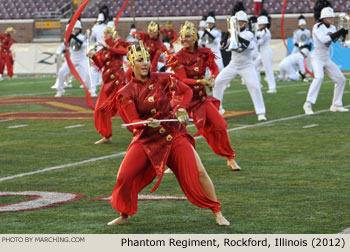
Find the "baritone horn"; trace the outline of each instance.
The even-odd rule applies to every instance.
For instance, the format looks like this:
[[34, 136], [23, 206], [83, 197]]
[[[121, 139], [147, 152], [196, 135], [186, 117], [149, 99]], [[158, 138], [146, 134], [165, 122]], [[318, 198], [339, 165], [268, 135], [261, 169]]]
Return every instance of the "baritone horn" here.
[[[344, 28], [345, 30], [349, 30], [350, 26], [350, 18], [349, 14], [345, 13], [341, 13], [339, 16], [338, 26], [338, 30]], [[344, 47], [347, 42], [350, 42], [349, 37], [349, 35], [344, 36], [346, 37], [341, 36], [339, 39], [342, 44], [343, 42], [343, 45]]]
[[238, 38], [238, 36], [240, 32], [240, 30], [237, 18], [236, 16], [230, 16], [232, 17], [227, 17], [228, 29], [228, 30], [230, 33], [230, 42], [228, 48], [228, 50], [237, 50], [240, 48], [240, 44]]

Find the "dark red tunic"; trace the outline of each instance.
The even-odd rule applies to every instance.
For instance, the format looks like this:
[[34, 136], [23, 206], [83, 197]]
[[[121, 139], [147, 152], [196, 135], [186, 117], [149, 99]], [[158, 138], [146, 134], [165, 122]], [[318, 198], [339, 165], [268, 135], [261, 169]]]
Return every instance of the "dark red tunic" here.
[[[152, 193], [160, 184], [163, 174], [165, 165], [171, 167], [188, 199], [194, 204], [201, 207], [210, 209], [214, 212], [220, 211], [220, 203], [209, 199], [205, 194], [199, 182], [198, 169], [191, 144], [194, 146], [194, 141], [192, 137], [186, 130], [185, 126], [176, 122], [161, 123], [160, 127], [154, 128], [141, 124], [129, 127], [129, 130], [133, 132], [133, 138], [118, 173], [117, 182], [112, 194], [111, 205], [122, 214], [131, 215], [137, 213], [137, 195], [144, 187], [151, 183], [153, 179], [157, 176], [159, 179], [151, 191]], [[147, 81], [143, 82], [133, 78], [124, 88], [119, 91], [117, 96], [116, 105], [122, 118], [125, 123], [140, 122], [152, 117], [156, 119], [169, 119], [176, 118], [173, 108], [170, 101], [174, 92], [183, 98], [177, 107], [186, 109], [192, 97], [192, 93], [189, 87], [167, 73], [152, 73]]]
[[109, 50], [100, 50], [95, 53], [93, 60], [95, 64], [102, 72], [103, 85], [100, 91], [97, 102], [95, 106], [95, 112], [94, 116], [95, 122], [95, 127], [100, 134], [105, 137], [108, 138], [112, 136], [112, 126], [111, 119], [117, 112], [117, 110], [110, 111], [109, 112], [107, 108], [110, 103], [112, 103], [118, 90], [122, 88], [125, 84], [126, 79], [125, 74], [123, 67], [123, 56], [127, 54], [127, 47], [131, 44], [119, 39], [115, 42], [111, 39], [106, 41], [106, 45], [110, 46]]
[[227, 132], [227, 123], [219, 113], [218, 110], [220, 104], [218, 100], [211, 96], [207, 96], [206, 87], [196, 81], [204, 78], [207, 69], [209, 69], [214, 79], [218, 74], [219, 70], [215, 62], [215, 54], [208, 48], [199, 47], [193, 52], [183, 48], [174, 55], [170, 56], [168, 60], [168, 66], [174, 70], [176, 76], [193, 89], [193, 97], [190, 105], [188, 109], [191, 118], [193, 119], [198, 131], [195, 135], [202, 134], [206, 139], [208, 143], [215, 153], [219, 155], [224, 156], [228, 159], [234, 158], [234, 151], [231, 147]]

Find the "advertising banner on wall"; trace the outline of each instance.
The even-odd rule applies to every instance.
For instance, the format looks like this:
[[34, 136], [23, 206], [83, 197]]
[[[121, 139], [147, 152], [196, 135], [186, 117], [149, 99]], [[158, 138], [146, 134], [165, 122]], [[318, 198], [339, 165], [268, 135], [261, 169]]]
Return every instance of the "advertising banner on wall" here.
[[14, 69], [14, 73], [17, 74], [40, 74], [38, 73], [55, 74], [57, 71], [57, 58], [56, 60], [57, 55], [56, 52], [59, 47], [62, 43], [39, 43], [35, 44], [29, 43], [16, 43], [11, 48], [14, 54], [14, 62], [15, 60]]
[[[336, 43], [331, 43], [330, 48], [330, 54], [331, 60], [335, 62], [339, 67], [342, 71], [346, 71], [350, 70], [350, 61], [348, 60], [350, 57], [350, 48], [344, 48], [342, 42], [341, 44], [338, 40]], [[293, 40], [292, 38], [288, 38], [287, 40], [287, 44], [290, 51], [292, 51], [294, 46], [293, 44]], [[314, 49], [313, 47], [312, 50]]]

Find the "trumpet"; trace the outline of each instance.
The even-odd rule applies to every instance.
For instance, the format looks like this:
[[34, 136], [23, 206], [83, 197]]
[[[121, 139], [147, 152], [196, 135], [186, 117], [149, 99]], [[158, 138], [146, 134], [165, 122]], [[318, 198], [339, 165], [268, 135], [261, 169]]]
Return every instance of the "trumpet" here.
[[[344, 28], [345, 30], [349, 30], [350, 28], [350, 18], [349, 14], [345, 13], [341, 13], [339, 16], [338, 26], [338, 30]], [[343, 45], [345, 48], [346, 43], [348, 43], [350, 42], [349, 37], [349, 35], [344, 36], [346, 37], [341, 36], [339, 39], [340, 41]]]
[[230, 42], [228, 48], [228, 50], [238, 50], [241, 46], [239, 41], [238, 38], [240, 31], [239, 25], [236, 16], [227, 17], [227, 19], [228, 29], [230, 33]]

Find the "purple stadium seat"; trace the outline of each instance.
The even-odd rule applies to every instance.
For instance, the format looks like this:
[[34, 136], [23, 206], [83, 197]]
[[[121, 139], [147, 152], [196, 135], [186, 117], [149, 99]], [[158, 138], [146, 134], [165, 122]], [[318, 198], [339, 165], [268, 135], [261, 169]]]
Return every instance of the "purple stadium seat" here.
[[[206, 14], [210, 11], [215, 11], [216, 15], [229, 15], [235, 2], [231, 0], [163, 0], [153, 1], [133, 0], [136, 16], [199, 16]], [[47, 11], [55, 11], [62, 6], [71, 0], [0, 0], [0, 19], [13, 18], [31, 18], [33, 12]], [[92, 6], [84, 10], [82, 17], [89, 17], [96, 18], [100, 7], [105, 4], [110, 7], [110, 11], [111, 15], [116, 15], [125, 0], [105, 0], [103, 1], [98, 1]], [[292, 0], [287, 2], [286, 13], [312, 13], [313, 9], [308, 0]], [[271, 14], [280, 14], [282, 9], [283, 0], [265, 0], [263, 7]], [[349, 1], [343, 0], [334, 0], [332, 3], [335, 12], [343, 12], [350, 8]], [[253, 14], [254, 10], [253, 0], [243, 0], [243, 4], [246, 10], [247, 14]], [[132, 13], [129, 4], [122, 15], [124, 17], [131, 17]]]

